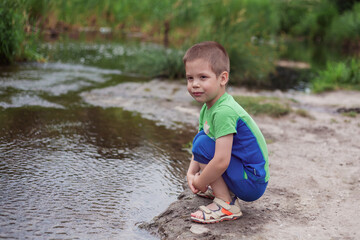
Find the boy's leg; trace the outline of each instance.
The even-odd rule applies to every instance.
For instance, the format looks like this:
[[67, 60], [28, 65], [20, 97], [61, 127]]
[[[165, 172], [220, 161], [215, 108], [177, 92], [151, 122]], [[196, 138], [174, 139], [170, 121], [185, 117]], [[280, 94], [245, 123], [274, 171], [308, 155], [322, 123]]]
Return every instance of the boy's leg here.
[[[194, 139], [192, 151], [194, 156], [194, 160], [199, 164], [201, 170], [203, 170], [206, 166], [212, 159], [214, 155], [215, 151], [215, 142], [204, 133], [204, 131], [200, 131]], [[231, 198], [229, 190], [222, 176], [220, 176], [217, 180], [210, 184], [214, 194], [214, 196], [224, 201], [231, 202]], [[200, 210], [191, 214], [192, 217], [203, 219], [203, 214]], [[210, 203], [207, 207], [212, 210], [217, 210], [220, 208], [214, 203]]]
[[[192, 162], [196, 163], [200, 166], [200, 170], [203, 170], [212, 159], [215, 153], [215, 141], [213, 140], [204, 133], [204, 131], [200, 131], [195, 137], [193, 143], [193, 149], [192, 147], [193, 157], [194, 157]], [[231, 201], [231, 199], [228, 188], [225, 182], [220, 175], [219, 179], [214, 182], [209, 186], [211, 186], [215, 196], [225, 201]], [[191, 163], [189, 168], [193, 168], [191, 165]]]
[[[211, 184], [210, 185], [213, 191], [214, 195], [214, 196], [227, 202], [231, 202], [232, 199], [231, 198], [229, 190], [225, 182], [222, 177], [219, 177], [216, 181]], [[203, 214], [202, 211], [198, 211], [193, 213], [190, 215], [197, 218], [203, 218]], [[209, 208], [211, 210], [217, 210], [219, 207], [214, 203], [212, 203], [207, 206], [207, 208]], [[201, 170], [203, 170], [206, 166], [206, 164], [199, 163], [200, 165]]]
[[[220, 176], [216, 181], [210, 184], [211, 187], [213, 191], [214, 196], [223, 200], [231, 202], [231, 198], [229, 190], [223, 178]], [[206, 164], [199, 163], [201, 170], [203, 170], [206, 166]]]

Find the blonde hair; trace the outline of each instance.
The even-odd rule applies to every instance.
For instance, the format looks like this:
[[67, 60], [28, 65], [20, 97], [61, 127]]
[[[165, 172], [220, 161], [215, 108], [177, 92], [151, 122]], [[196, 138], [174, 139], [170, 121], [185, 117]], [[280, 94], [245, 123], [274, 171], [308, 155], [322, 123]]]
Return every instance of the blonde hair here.
[[212, 41], [206, 41], [194, 45], [186, 51], [185, 56], [184, 54], [183, 61], [186, 66], [186, 62], [191, 61], [198, 59], [202, 59], [209, 62], [211, 69], [218, 77], [222, 72], [226, 71], [230, 74], [230, 62], [229, 57], [224, 47], [220, 44], [216, 42]]

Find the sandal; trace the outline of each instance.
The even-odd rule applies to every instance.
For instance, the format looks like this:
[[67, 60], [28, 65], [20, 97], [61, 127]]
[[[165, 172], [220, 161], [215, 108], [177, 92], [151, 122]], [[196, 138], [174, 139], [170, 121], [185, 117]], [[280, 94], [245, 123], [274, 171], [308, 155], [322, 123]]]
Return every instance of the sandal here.
[[210, 199], [214, 199], [215, 197], [213, 193], [213, 191], [209, 186], [205, 192], [198, 191], [200, 192], [196, 193], [197, 195], [201, 197]]
[[242, 216], [242, 214], [239, 203], [236, 197], [235, 199], [234, 197], [233, 204], [231, 204], [222, 200], [218, 198], [215, 198], [213, 202], [220, 208], [217, 210], [211, 210], [205, 206], [200, 206], [199, 208], [203, 213], [203, 218], [201, 219], [202, 218], [191, 217], [191, 220], [198, 223], [215, 223], [220, 222], [226, 220], [233, 220], [237, 219]]

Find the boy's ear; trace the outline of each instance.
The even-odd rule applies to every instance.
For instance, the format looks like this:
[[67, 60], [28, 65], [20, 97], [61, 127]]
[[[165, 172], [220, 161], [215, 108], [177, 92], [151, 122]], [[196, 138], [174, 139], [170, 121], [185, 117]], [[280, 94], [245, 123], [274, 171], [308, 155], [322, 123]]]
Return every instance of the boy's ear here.
[[219, 77], [222, 79], [220, 79], [221, 81], [221, 85], [225, 86], [227, 83], [229, 79], [229, 73], [227, 71], [223, 71], [220, 75]]

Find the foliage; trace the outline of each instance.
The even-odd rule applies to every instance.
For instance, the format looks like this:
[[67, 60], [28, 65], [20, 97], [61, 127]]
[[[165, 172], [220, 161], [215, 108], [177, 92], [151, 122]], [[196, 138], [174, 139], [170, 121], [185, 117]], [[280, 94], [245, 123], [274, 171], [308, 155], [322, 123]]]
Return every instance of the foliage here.
[[332, 22], [327, 33], [326, 38], [327, 42], [340, 44], [346, 41], [360, 41], [360, 3], [356, 3], [352, 9], [345, 12], [341, 15], [336, 17]]
[[25, 10], [26, 2], [22, 0], [4, 0], [0, 2], [0, 64], [9, 64], [16, 60], [43, 60], [42, 56], [36, 52], [35, 48], [35, 44], [37, 37], [34, 33], [25, 33], [24, 28], [26, 27], [26, 23], [30, 20]]
[[288, 104], [281, 101], [280, 99], [276, 98], [265, 97], [261, 96], [257, 97], [241, 96], [234, 96], [234, 98], [249, 114], [254, 115], [268, 115], [272, 117], [280, 117], [288, 114], [292, 111]]
[[[45, 0], [1, 0], [0, 5], [0, 51], [1, 63], [8, 63], [20, 59], [42, 59], [35, 50], [34, 44], [39, 38], [33, 33], [41, 29], [61, 32], [61, 27], [73, 28], [88, 27], [95, 29], [105, 26], [111, 27], [114, 31], [118, 30], [125, 35], [140, 32], [143, 39], [161, 44], [165, 47], [143, 48], [129, 59], [130, 64], [129, 71], [153, 77], [158, 76], [173, 78], [182, 78], [184, 74], [181, 58], [185, 50], [193, 44], [205, 40], [214, 40], [224, 45], [230, 55], [231, 69], [230, 80], [232, 84], [262, 87], [272, 85], [271, 76], [278, 75], [274, 65], [279, 57], [277, 51], [281, 43], [278, 39], [285, 35], [289, 38], [307, 39], [309, 43], [321, 42], [329, 46], [346, 45], [350, 48], [358, 45], [360, 28], [360, 4], [358, 0], [343, 1], [339, 0], [212, 0], [203, 1], [193, 0], [144, 0], [140, 1], [126, 0], [61, 0], [57, 1]], [[312, 82], [316, 89], [335, 88], [329, 85], [339, 80], [325, 80], [329, 79], [342, 79], [346, 74], [339, 71], [352, 71], [350, 63], [329, 63], [335, 70], [326, 69]], [[302, 50], [295, 49], [297, 56], [302, 55], [301, 60], [310, 62], [314, 57], [323, 56], [317, 49], [313, 54]], [[346, 85], [351, 85], [351, 80]]]
[[278, 26], [278, 20], [275, 7], [270, 1], [259, 0], [249, 1], [244, 0], [240, 1], [213, 1], [207, 4], [202, 10], [200, 16], [206, 16], [199, 19], [200, 31], [200, 35], [196, 38], [196, 42], [207, 40], [219, 41], [227, 50], [230, 58], [231, 66], [231, 80], [233, 83], [260, 86], [267, 85], [268, 74], [274, 70], [274, 62], [276, 58], [275, 47], [272, 43], [272, 38], [277, 30]]
[[340, 89], [356, 88], [360, 90], [360, 59], [352, 59], [345, 62], [328, 62], [326, 69], [318, 72], [318, 76], [312, 81], [312, 90], [315, 92], [320, 92], [333, 90]]
[[[278, 19], [276, 16], [276, 10], [270, 1], [259, 0], [253, 1], [224, 1], [215, 0], [206, 2], [190, 1], [182, 1], [183, 7], [179, 6], [175, 9], [175, 13], [167, 18], [172, 19], [176, 16], [176, 21], [182, 18], [181, 23], [193, 22], [193, 34], [189, 36], [184, 45], [184, 49], [194, 43], [209, 40], [219, 41], [227, 50], [229, 54], [231, 65], [231, 75], [232, 83], [243, 83], [250, 85], [263, 86], [267, 84], [267, 77], [270, 71], [274, 71], [275, 49], [271, 42], [273, 34], [276, 32], [278, 25]], [[170, 50], [166, 52], [162, 50], [165, 54], [153, 51], [149, 52], [144, 52], [144, 57], [138, 65], [143, 66], [141, 62], [148, 66], [152, 66], [152, 71], [167, 75], [171, 77], [183, 77], [183, 69], [181, 59], [181, 50]], [[190, 10], [192, 17], [186, 20]], [[139, 67], [143, 70], [150, 68]], [[160, 69], [156, 69], [155, 65], [160, 67]], [[173, 27], [180, 26], [173, 24]], [[171, 72], [174, 70], [178, 72]]]
[[[230, 54], [232, 83], [243, 83], [260, 86], [266, 84], [268, 73], [274, 70], [274, 60], [276, 59], [275, 48], [271, 41], [278, 27], [278, 20], [275, 7], [270, 0], [258, 0], [254, 1], [244, 0], [234, 0], [226, 1], [218, 0], [206, 1], [184, 0], [173, 1], [169, 0], [141, 1], [113, 1], [107, 0], [100, 3], [94, 0], [85, 1], [79, 0], [75, 1], [60, 1], [54, 4], [54, 12], [61, 20], [73, 23], [79, 22], [84, 24], [85, 19], [91, 16], [102, 16], [102, 24], [115, 25], [121, 25], [122, 31], [140, 31], [146, 34], [150, 34], [156, 39], [163, 39], [166, 44], [166, 37], [171, 37], [171, 43], [183, 38], [181, 47], [173, 47], [172, 49], [156, 48], [145, 49], [133, 58], [131, 71], [150, 76], [161, 76], [173, 78], [183, 77], [184, 73], [181, 59], [185, 49], [194, 43], [206, 40], [214, 40], [222, 43]], [[78, 14], [69, 14], [76, 11]]]
[[[94, 0], [63, 0], [51, 3], [47, 0], [38, 1], [30, 0], [31, 16], [45, 15], [43, 19], [52, 15], [65, 22], [75, 24], [100, 26], [100, 24], [120, 27], [122, 31], [137, 31], [151, 35], [154, 40], [161, 41], [166, 45], [170, 43], [180, 41], [180, 47], [175, 47], [171, 50], [161, 49], [144, 51], [142, 57], [137, 58], [139, 62], [134, 62], [133, 68], [138, 67], [138, 71], [152, 76], [159, 75], [170, 77], [183, 77], [183, 67], [180, 66], [182, 57], [179, 53], [196, 42], [207, 40], [214, 40], [222, 43], [230, 54], [232, 78], [233, 83], [244, 83], [259, 86], [266, 84], [268, 73], [274, 70], [274, 62], [276, 58], [275, 47], [272, 43], [273, 36], [278, 28], [277, 10], [270, 0], [230, 0], [226, 1], [220, 0], [203, 1], [189, 0], [177, 0], [132, 1], [128, 0], [117, 1], [105, 0], [100, 3]], [[46, 4], [49, 8], [46, 14], [41, 11]]]
[[23, 16], [21, 15], [21, 11], [18, 10], [21, 3], [20, 1], [4, 0], [0, 2], [0, 47], [0, 64], [8, 64], [13, 61], [15, 56], [19, 54], [21, 44], [24, 39], [24, 33], [22, 28], [23, 24]]
[[317, 1], [309, 0], [298, 0], [294, 1], [280, 0], [277, 4], [280, 16], [280, 31], [294, 37], [303, 37], [313, 42], [324, 42], [328, 44], [336, 43], [343, 44], [349, 41], [352, 42], [356, 42], [359, 37], [359, 4], [358, 0], [351, 0], [347, 1], [337, 0], [321, 0]]
[[359, 2], [359, 0], [345, 0], [347, 1], [341, 0], [332, 0], [336, 5], [338, 10], [339, 10], [340, 13], [343, 13], [344, 11], [351, 10], [356, 2]]
[[32, 23], [36, 24], [37, 21], [45, 16], [46, 16], [50, 9], [52, 9], [53, 4], [51, 0], [25, 0], [27, 1], [23, 1], [23, 9], [27, 11], [29, 21]]
[[152, 77], [164, 77], [174, 79], [184, 78], [184, 68], [183, 64], [182, 59], [184, 52], [179, 50], [171, 49], [167, 49], [161, 46], [156, 47], [151, 47], [145, 48], [140, 51], [139, 50], [133, 55], [131, 59], [131, 63], [128, 63], [128, 71], [139, 74]]
[[323, 0], [321, 1], [313, 1], [309, 6], [308, 11], [296, 25], [292, 28], [292, 33], [297, 36], [306, 36], [310, 39], [317, 41], [322, 41], [330, 24], [331, 24], [333, 18], [338, 15], [338, 13], [335, 4], [328, 0]]
[[289, 34], [293, 31], [294, 26], [295, 26], [301, 22], [306, 14], [310, 11], [309, 10], [313, 4], [314, 1], [310, 0], [302, 0], [292, 1], [284, 0], [280, 0], [275, 2], [276, 5], [279, 10], [280, 24], [280, 28], [279, 30], [284, 33]]

